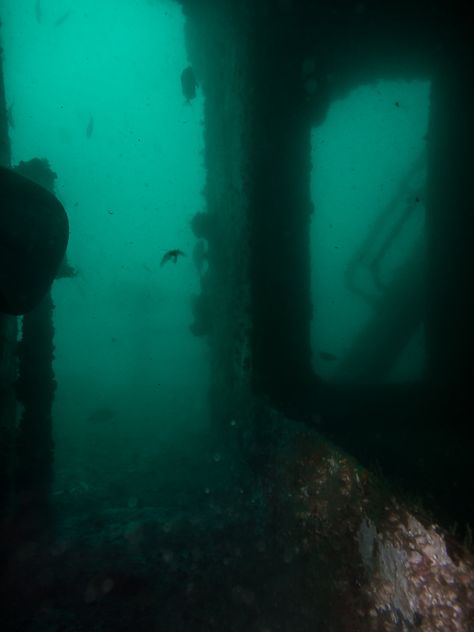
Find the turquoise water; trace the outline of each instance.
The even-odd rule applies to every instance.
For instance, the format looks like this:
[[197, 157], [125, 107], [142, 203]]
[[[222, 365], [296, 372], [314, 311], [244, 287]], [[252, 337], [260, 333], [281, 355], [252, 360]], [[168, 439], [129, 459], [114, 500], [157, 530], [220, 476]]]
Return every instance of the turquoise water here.
[[[170, 0], [2, 0], [2, 36], [13, 165], [39, 157], [47, 159], [56, 174], [56, 194], [67, 210], [71, 227], [68, 260], [76, 275], [55, 281], [53, 288], [55, 337], [54, 472], [49, 533], [42, 533], [33, 513], [17, 511], [19, 530], [6, 537], [10, 601], [1, 618], [11, 616], [21, 631], [63, 630], [97, 632], [128, 630], [274, 631], [327, 629], [325, 614], [350, 619], [354, 611], [335, 613], [324, 587], [360, 589], [359, 578], [345, 579], [355, 551], [345, 509], [350, 509], [351, 473], [353, 490], [369, 477], [292, 420], [282, 419], [269, 401], [237, 402], [237, 415], [228, 422], [244, 457], [238, 464], [212, 440], [208, 412], [209, 352], [206, 338], [191, 334], [192, 297], [199, 292], [201, 281], [193, 253], [196, 242], [189, 221], [205, 209], [204, 104], [200, 85], [189, 103], [182, 90], [181, 73], [189, 65], [184, 38], [185, 20], [178, 3]], [[327, 382], [376, 384], [421, 380], [425, 366], [423, 312], [406, 313], [424, 270], [425, 228], [425, 161], [430, 83], [386, 81], [362, 86], [333, 102], [322, 123], [312, 131], [312, 196], [314, 211], [311, 229], [312, 354], [314, 371]], [[365, 457], [381, 454], [395, 471], [416, 472], [424, 488], [437, 470], [450, 497], [453, 464], [461, 458], [430, 428], [428, 441], [444, 448], [430, 453], [425, 434], [410, 428], [419, 411], [409, 397], [407, 410], [358, 411], [353, 418], [338, 406], [323, 431], [335, 420], [344, 438], [347, 428], [358, 437], [348, 449]], [[243, 100], [253, 95], [229, 54], [231, 68], [212, 97], [228, 84], [249, 89]], [[33, 424], [28, 429], [32, 473], [50, 445], [35, 450]], [[327, 424], [315, 395], [312, 422]], [[161, 265], [170, 251], [180, 251], [185, 255]], [[320, 389], [335, 400], [344, 389]], [[232, 391], [231, 375], [215, 380]], [[260, 158], [272, 166], [272, 156], [263, 148]], [[279, 272], [288, 283], [296, 281], [280, 265]], [[334, 580], [333, 563], [337, 564], [344, 581]], [[291, 12], [291, 2], [281, 1], [279, 10]], [[268, 98], [264, 84], [254, 91]], [[384, 341], [397, 341], [387, 353]], [[223, 106], [233, 112], [230, 98]], [[291, 531], [302, 520], [303, 530]]]
[[[203, 209], [203, 99], [199, 89], [193, 103], [185, 104], [179, 76], [188, 63], [184, 40], [184, 17], [178, 4], [170, 1], [148, 2], [47, 1], [5, 0], [2, 9], [6, 91], [14, 126], [10, 129], [13, 164], [36, 157], [46, 158], [57, 175], [56, 193], [68, 212], [70, 224], [69, 261], [77, 270], [77, 276], [54, 283], [56, 357], [54, 367], [58, 384], [55, 405], [55, 429], [58, 465], [64, 465], [82, 440], [95, 447], [110, 434], [110, 428], [91, 428], [87, 420], [96, 409], [107, 408], [114, 410], [113, 435], [121, 438], [124, 447], [189, 441], [189, 435], [207, 430], [207, 344], [189, 333], [191, 296], [199, 290], [199, 277], [190, 256], [195, 242], [189, 223], [192, 216]], [[180, 248], [187, 255], [160, 268], [161, 258], [168, 249]]]

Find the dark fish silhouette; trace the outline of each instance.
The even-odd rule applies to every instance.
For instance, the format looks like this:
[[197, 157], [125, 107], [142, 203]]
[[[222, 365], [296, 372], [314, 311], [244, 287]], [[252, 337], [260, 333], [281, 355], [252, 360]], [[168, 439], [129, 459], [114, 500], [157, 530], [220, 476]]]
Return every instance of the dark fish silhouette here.
[[106, 407], [102, 407], [95, 410], [88, 416], [87, 421], [95, 423], [102, 423], [110, 421], [117, 416], [117, 411]]
[[186, 103], [190, 103], [194, 99], [196, 95], [196, 86], [197, 84], [194, 72], [191, 66], [189, 66], [183, 70], [181, 74], [181, 83], [183, 95], [185, 97]]
[[54, 23], [54, 26], [57, 27], [61, 26], [69, 17], [71, 13], [69, 9], [68, 11], [63, 14], [59, 17], [57, 19]]
[[179, 256], [186, 256], [183, 252], [178, 249], [174, 249], [166, 252], [161, 261], [160, 266], [162, 266], [167, 262], [172, 260], [174, 262], [172, 263], [176, 263]]
[[319, 351], [319, 357], [323, 360], [328, 362], [332, 362], [337, 360], [337, 356], [336, 356], [333, 354], [325, 351], [321, 351], [320, 353]]
[[91, 114], [86, 130], [86, 136], [89, 140], [91, 138], [94, 128], [94, 120]]

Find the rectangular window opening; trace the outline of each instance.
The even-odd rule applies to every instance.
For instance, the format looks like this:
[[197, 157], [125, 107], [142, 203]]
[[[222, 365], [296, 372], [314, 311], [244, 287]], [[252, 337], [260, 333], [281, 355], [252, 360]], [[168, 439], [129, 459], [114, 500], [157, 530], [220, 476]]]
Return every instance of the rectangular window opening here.
[[325, 382], [336, 384], [382, 384], [416, 382], [423, 378], [425, 362], [424, 326], [425, 204], [426, 170], [426, 149], [430, 85], [428, 81], [385, 81], [359, 87], [344, 99], [333, 103], [323, 124], [312, 132], [312, 152], [313, 156], [312, 195], [315, 210], [311, 230], [311, 287], [314, 312], [311, 331], [313, 370]]

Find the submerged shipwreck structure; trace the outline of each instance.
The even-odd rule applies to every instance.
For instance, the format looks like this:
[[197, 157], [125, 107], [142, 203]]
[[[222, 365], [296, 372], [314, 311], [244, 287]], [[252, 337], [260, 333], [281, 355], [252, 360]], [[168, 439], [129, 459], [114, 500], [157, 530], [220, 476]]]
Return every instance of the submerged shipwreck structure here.
[[[189, 60], [205, 96], [206, 211], [192, 221], [195, 235], [207, 242], [208, 265], [194, 309], [193, 332], [208, 336], [211, 353], [211, 415], [216, 435], [234, 457], [250, 465], [272, 516], [269, 528], [279, 550], [286, 551], [280, 572], [286, 598], [300, 607], [301, 624], [274, 629], [306, 630], [304, 621], [320, 621], [327, 631], [398, 630], [474, 630], [474, 566], [471, 547], [474, 522], [474, 469], [472, 431], [473, 337], [473, 118], [474, 94], [472, 21], [459, 3], [325, 0], [183, 0]], [[371, 320], [341, 364], [340, 379], [330, 382], [315, 374], [311, 361], [310, 226], [313, 207], [310, 193], [312, 129], [321, 124], [331, 103], [363, 83], [385, 79], [421, 79], [431, 81], [429, 128], [426, 146], [426, 243], [423, 268], [416, 251], [383, 293]], [[16, 360], [16, 316], [2, 315], [0, 346], [0, 498], [5, 512], [18, 503], [17, 494], [31, 492], [40, 480], [42, 503], [51, 469], [50, 414], [36, 406], [37, 423], [15, 424], [16, 397], [21, 397], [27, 415], [29, 398], [54, 393], [53, 378], [42, 384], [29, 372], [24, 323], [20, 368]], [[421, 323], [425, 332], [425, 371], [418, 381], [391, 384], [383, 379], [410, 335]], [[384, 248], [369, 255], [370, 236], [347, 272], [350, 286], [356, 266], [367, 265], [375, 279]], [[9, 166], [7, 115], [4, 95], [0, 93], [0, 161]], [[52, 326], [40, 327], [29, 343], [51, 361]], [[31, 477], [31, 451], [24, 448], [34, 442], [36, 475]], [[370, 355], [363, 352], [365, 339], [372, 342]], [[25, 459], [30, 459], [29, 480], [25, 479]]]

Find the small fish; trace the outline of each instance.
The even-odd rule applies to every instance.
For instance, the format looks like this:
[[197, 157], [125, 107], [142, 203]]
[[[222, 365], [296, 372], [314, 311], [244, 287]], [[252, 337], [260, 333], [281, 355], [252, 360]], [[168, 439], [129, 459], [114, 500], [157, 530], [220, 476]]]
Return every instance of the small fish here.
[[94, 120], [91, 114], [86, 130], [86, 136], [89, 140], [91, 138], [94, 128]]
[[319, 357], [323, 360], [328, 362], [332, 362], [337, 360], [337, 356], [336, 356], [333, 354], [325, 351], [321, 351], [320, 353], [319, 351]]
[[59, 17], [57, 19], [54, 23], [54, 26], [57, 27], [61, 26], [69, 17], [71, 13], [69, 9], [68, 11], [63, 14]]
[[7, 109], [7, 119], [9, 127], [13, 129], [15, 128], [15, 122], [13, 112], [13, 104], [10, 104]]
[[36, 20], [40, 25], [42, 21], [42, 11], [41, 4], [40, 0], [36, 0], [35, 9], [35, 14]]
[[175, 263], [176, 263], [179, 256], [185, 256], [185, 253], [184, 253], [178, 249], [174, 249], [166, 252], [161, 261], [160, 266], [162, 266], [167, 262], [171, 260]]
[[191, 66], [189, 66], [183, 70], [181, 74], [181, 83], [183, 95], [185, 99], [188, 104], [195, 98], [196, 94], [196, 86], [197, 84], [194, 72]]
[[102, 407], [95, 410], [88, 416], [87, 421], [95, 423], [102, 423], [110, 421], [117, 416], [117, 411], [106, 407]]

